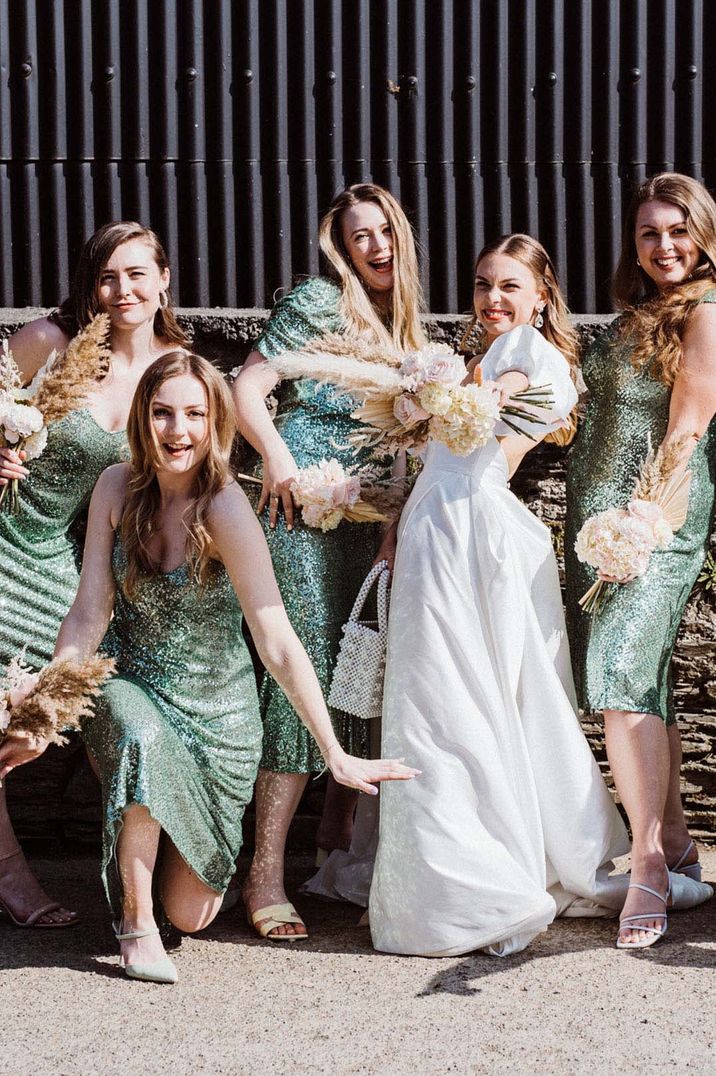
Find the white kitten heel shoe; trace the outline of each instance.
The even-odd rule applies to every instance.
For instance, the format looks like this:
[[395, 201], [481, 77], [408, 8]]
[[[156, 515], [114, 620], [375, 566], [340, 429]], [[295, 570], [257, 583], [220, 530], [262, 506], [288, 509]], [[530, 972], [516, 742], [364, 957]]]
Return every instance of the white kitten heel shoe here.
[[[178, 979], [177, 969], [169, 956], [160, 960], [147, 963], [126, 964], [122, 962], [127, 977], [137, 980], [165, 984], [175, 984]], [[112, 923], [115, 936], [118, 942], [126, 940], [133, 940], [160, 934], [159, 928], [130, 932], [123, 932], [121, 921]]]

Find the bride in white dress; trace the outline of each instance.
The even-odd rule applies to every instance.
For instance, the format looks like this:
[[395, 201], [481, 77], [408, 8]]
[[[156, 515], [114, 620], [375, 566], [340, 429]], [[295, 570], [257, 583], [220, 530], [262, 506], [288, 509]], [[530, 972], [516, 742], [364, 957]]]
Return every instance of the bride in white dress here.
[[[630, 876], [613, 873], [613, 858], [629, 851], [628, 836], [582, 731], [578, 716], [556, 563], [549, 530], [509, 490], [509, 477], [535, 442], [500, 424], [485, 447], [460, 458], [438, 443], [429, 444], [421, 472], [400, 521], [391, 595], [381, 753], [405, 759], [423, 772], [414, 782], [381, 790], [378, 849], [375, 854], [375, 802], [360, 802], [351, 851], [333, 854], [304, 891], [363, 904], [370, 886], [369, 918], [374, 948], [390, 953], [445, 956], [483, 949], [498, 957], [521, 951], [558, 916], [615, 916], [624, 903]], [[476, 262], [475, 317], [485, 330], [486, 353], [480, 365], [483, 380], [496, 380], [506, 396], [529, 385], [551, 385], [554, 403], [550, 413], [536, 412], [547, 424], [529, 432], [567, 442], [565, 428], [577, 398], [566, 354], [576, 358], [576, 342], [548, 255], [533, 238], [514, 234], [484, 249]], [[675, 907], [690, 907], [712, 896], [712, 888], [680, 875], [671, 875]]]
[[[375, 948], [392, 953], [454, 955], [484, 947], [497, 956], [520, 951], [558, 915], [614, 915], [623, 906], [627, 879], [609, 875], [612, 858], [628, 851], [627, 834], [583, 734], [577, 715], [557, 568], [549, 530], [509, 490], [509, 476], [533, 442], [498, 425], [496, 436], [469, 457], [457, 457], [437, 442], [428, 446], [424, 465], [401, 519], [392, 589], [383, 719], [383, 749], [421, 769], [423, 775], [397, 794], [386, 788], [381, 796], [379, 844], [370, 894], [369, 919]], [[570, 342], [570, 330], [549, 257], [535, 239], [512, 235], [482, 252], [476, 267], [475, 310], [489, 346], [481, 365], [483, 379], [497, 380], [505, 392], [550, 383], [555, 403], [538, 435], [563, 427], [577, 400], [568, 362], [547, 338]]]

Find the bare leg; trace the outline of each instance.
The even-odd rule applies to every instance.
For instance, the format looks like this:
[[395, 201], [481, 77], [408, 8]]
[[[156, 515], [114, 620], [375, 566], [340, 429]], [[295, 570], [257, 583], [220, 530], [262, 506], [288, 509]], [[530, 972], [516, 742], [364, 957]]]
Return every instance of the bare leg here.
[[[123, 916], [121, 926], [123, 933], [156, 929], [153, 909], [152, 882], [161, 831], [159, 824], [144, 806], [132, 804], [123, 812], [123, 823], [117, 844], [117, 860], [123, 892]], [[144, 964], [159, 961], [167, 956], [159, 935], [152, 935], [148, 937], [119, 942], [125, 964]]]
[[[285, 847], [289, 827], [308, 779], [308, 774], [279, 773], [260, 769], [256, 784], [256, 839], [255, 852], [249, 874], [243, 888], [243, 899], [249, 914], [260, 908], [287, 901], [284, 886], [284, 869]], [[286, 924], [275, 929], [272, 934], [305, 934], [305, 929], [301, 925]]]
[[[663, 837], [665, 856], [667, 864], [675, 864], [688, 846], [691, 839], [684, 815], [681, 793], [681, 774], [682, 752], [680, 730], [676, 724], [667, 728], [670, 753], [670, 772], [668, 792], [663, 824]], [[683, 864], [697, 863], [698, 851], [694, 848]]]
[[[34, 911], [52, 902], [34, 876], [17, 841], [7, 810], [5, 788], [3, 784], [0, 788], [0, 898], [18, 922], [25, 922]], [[49, 924], [69, 924], [78, 921], [77, 913], [62, 908], [39, 917], [38, 925]]]
[[163, 847], [160, 871], [160, 893], [163, 906], [167, 916], [177, 929], [187, 934], [203, 929], [213, 921], [221, 906], [223, 895], [212, 889], [199, 879], [171, 842], [167, 841], [166, 847]]
[[[608, 759], [619, 795], [627, 813], [631, 827], [633, 844], [631, 861], [633, 881], [646, 885], [663, 894], [666, 890], [667, 878], [662, 839], [662, 822], [669, 789], [671, 759], [668, 734], [664, 723], [657, 715], [605, 710], [605, 728]], [[623, 910], [625, 916], [664, 910], [655, 897], [638, 889], [630, 889]], [[643, 930], [626, 928], [620, 933], [624, 941], [635, 940], [651, 936], [645, 932], [652, 926], [656, 929], [663, 927], [663, 919], [656, 917], [653, 921], [645, 920]]]
[[316, 844], [318, 848], [328, 852], [338, 849], [348, 851], [351, 841], [354, 817], [359, 794], [357, 790], [338, 784], [329, 773], [323, 809], [316, 837]]

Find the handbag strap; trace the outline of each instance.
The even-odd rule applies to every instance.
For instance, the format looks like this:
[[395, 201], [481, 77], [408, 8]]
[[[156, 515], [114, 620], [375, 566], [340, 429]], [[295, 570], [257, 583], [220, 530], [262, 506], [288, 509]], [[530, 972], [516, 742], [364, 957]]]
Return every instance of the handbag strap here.
[[[387, 626], [387, 616], [385, 599], [387, 591], [387, 563], [384, 559], [372, 567], [361, 586], [348, 619], [351, 622], [356, 622], [359, 618], [368, 595], [373, 585], [377, 580], [382, 578], [384, 572], [386, 576], [386, 582], [383, 589], [384, 593], [384, 614], [383, 618]], [[381, 588], [379, 586], [379, 627], [381, 626], [380, 621], [381, 614], [380, 609], [380, 592]]]
[[382, 571], [378, 579], [377, 598], [378, 624], [380, 638], [385, 641], [387, 637], [388, 613], [388, 587], [390, 574], [386, 567]]

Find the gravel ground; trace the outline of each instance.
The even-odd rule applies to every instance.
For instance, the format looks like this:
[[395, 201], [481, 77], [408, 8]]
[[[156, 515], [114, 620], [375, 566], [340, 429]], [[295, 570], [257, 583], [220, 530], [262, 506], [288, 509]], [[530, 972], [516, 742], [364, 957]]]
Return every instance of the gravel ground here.
[[[0, 921], [0, 1073], [27, 1076], [236, 1074], [513, 1073], [716, 1073], [716, 902], [673, 916], [667, 938], [645, 954], [625, 954], [614, 949], [614, 921], [566, 920], [557, 923], [524, 953], [503, 961], [480, 955], [445, 959], [401, 958], [373, 953], [367, 929], [357, 927], [358, 909], [298, 897], [297, 904], [313, 931], [309, 942], [281, 946], [262, 942], [248, 929], [240, 907], [224, 915], [203, 935], [184, 938], [174, 954], [181, 978], [176, 987], [131, 982], [122, 975], [100, 891], [96, 856], [33, 858], [34, 867], [49, 889], [82, 911], [83, 925], [68, 931], [19, 931]], [[307, 859], [291, 860], [291, 890], [311, 871]], [[702, 851], [706, 879], [716, 880], [716, 850]]]

